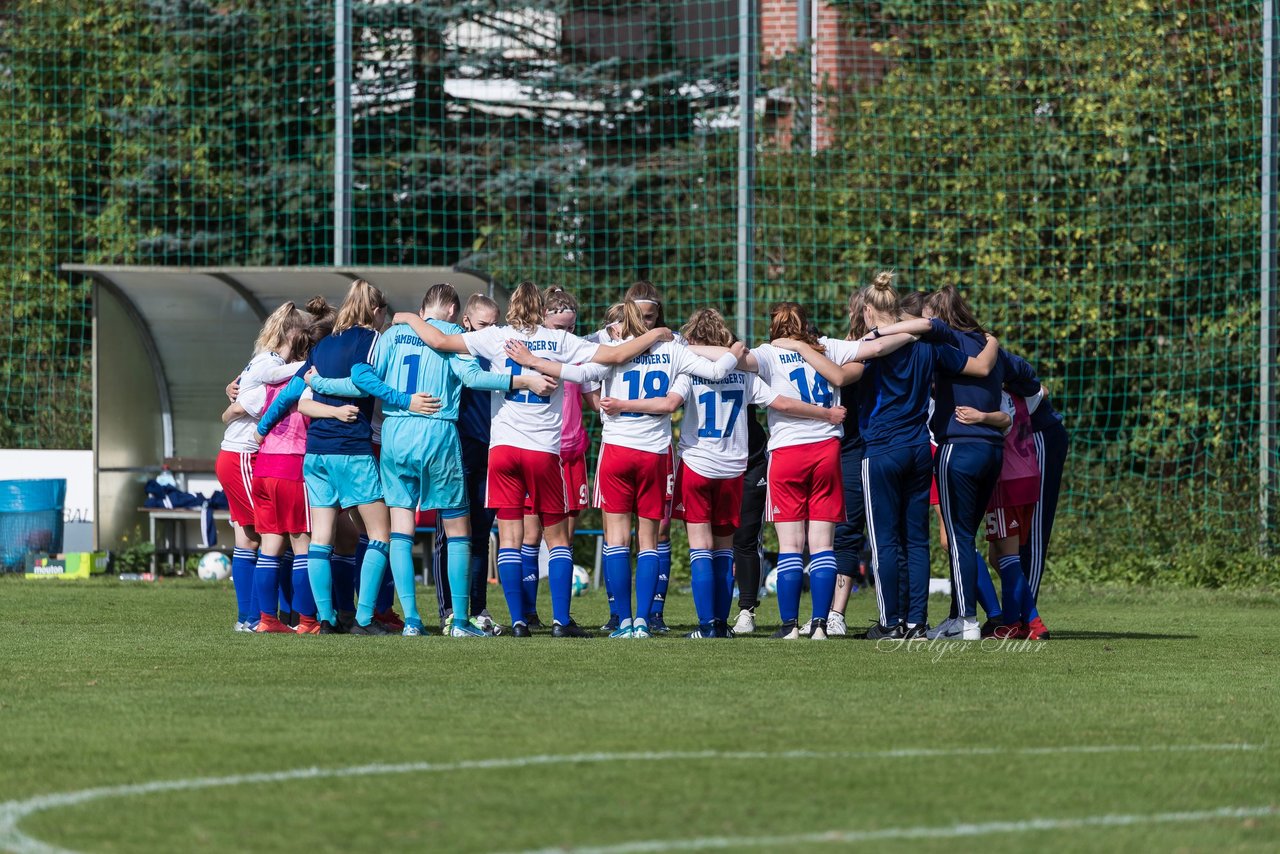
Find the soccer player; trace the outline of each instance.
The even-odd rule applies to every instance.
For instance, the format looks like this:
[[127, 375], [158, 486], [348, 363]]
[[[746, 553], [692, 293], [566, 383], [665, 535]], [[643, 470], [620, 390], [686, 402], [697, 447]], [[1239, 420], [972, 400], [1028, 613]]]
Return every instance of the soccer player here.
[[[589, 506], [589, 498], [585, 455], [590, 443], [582, 418], [582, 388], [578, 383], [565, 382], [563, 393], [564, 408], [560, 457], [570, 508], [566, 524], [570, 543], [572, 543], [578, 515]], [[521, 547], [522, 575], [526, 622], [532, 630], [543, 627], [536, 610], [539, 575], [539, 558], [542, 533], [539, 518], [527, 504], [524, 522], [524, 540]], [[550, 286], [544, 290], [545, 314], [544, 325], [549, 329], [575, 332], [579, 306], [572, 294], [557, 286]]]
[[[927, 421], [934, 375], [982, 377], [989, 373], [997, 360], [998, 344], [992, 339], [986, 342], [978, 358], [971, 359], [953, 346], [918, 340], [868, 364], [857, 388], [864, 453], [862, 476], [879, 612], [879, 622], [866, 632], [867, 639], [915, 637], [926, 633], [929, 568], [929, 491], [932, 469]], [[892, 272], [882, 271], [862, 293], [865, 322], [873, 337], [881, 337], [881, 329], [903, 320]], [[900, 601], [900, 568], [906, 566], [908, 601]]]
[[[826, 424], [769, 409], [769, 461], [767, 519], [774, 522], [779, 540], [777, 591], [782, 626], [772, 637], [779, 639], [799, 639], [798, 615], [803, 579], [802, 555], [807, 542], [810, 558], [809, 573], [813, 604], [812, 639], [826, 640], [827, 619], [835, 589], [836, 566], [833, 543], [835, 525], [845, 520], [839, 439], [845, 413], [840, 406], [837, 420]], [[773, 342], [751, 349], [744, 367], [758, 370], [760, 377], [777, 395], [828, 408], [837, 408], [831, 386], [857, 380], [862, 366], [847, 364], [883, 355], [913, 339], [908, 335], [891, 336], [871, 342], [852, 342], [818, 337], [811, 328], [805, 310], [795, 302], [782, 302], [772, 308], [769, 335]]]
[[[489, 447], [492, 392], [464, 387], [461, 392], [457, 425], [461, 444], [463, 470], [467, 488], [471, 534], [470, 605], [470, 623], [486, 633], [495, 634], [501, 631], [488, 614], [487, 604], [490, 533], [494, 525], [495, 511], [485, 506]], [[452, 600], [447, 569], [448, 535], [441, 527], [436, 533], [432, 566], [441, 625], [452, 625]], [[498, 323], [499, 305], [487, 295], [476, 293], [471, 296], [464, 307], [461, 324], [465, 332], [482, 330]], [[489, 371], [489, 361], [477, 356], [478, 365]]]
[[[343, 507], [357, 507], [370, 541], [360, 568], [360, 588], [357, 612], [349, 633], [359, 635], [386, 635], [390, 631], [373, 620], [377, 596], [388, 563], [390, 523], [371, 443], [373, 398], [358, 399], [359, 416], [353, 421], [321, 420], [309, 426], [304, 473], [312, 514], [312, 542], [308, 557], [308, 573], [317, 608], [321, 634], [340, 632], [333, 602], [332, 544], [338, 515]], [[384, 295], [362, 278], [353, 282], [337, 314], [332, 333], [314, 346], [306, 362], [259, 421], [257, 432], [260, 440], [301, 397], [306, 388], [304, 377], [313, 366], [321, 376], [341, 378], [351, 376], [361, 388], [398, 407], [425, 413], [438, 410], [439, 402], [422, 393], [410, 395], [389, 388], [377, 378], [368, 362], [378, 341], [378, 330], [384, 325], [387, 306]], [[346, 406], [346, 399], [316, 394], [317, 401], [334, 406]]]
[[[549, 580], [553, 609], [552, 637], [565, 638], [591, 637], [570, 618], [573, 560], [567, 532], [568, 501], [559, 457], [562, 423], [562, 386], [557, 386], [550, 395], [537, 395], [527, 391], [514, 391], [494, 398], [486, 505], [496, 510], [499, 529], [499, 574], [512, 620], [512, 636], [529, 637], [531, 632], [525, 620], [520, 556], [526, 495], [541, 518], [545, 539], [550, 549]], [[670, 330], [658, 329], [616, 347], [602, 347], [571, 334], [543, 327], [545, 300], [533, 282], [521, 282], [508, 302], [507, 325], [449, 336], [412, 314], [398, 313], [395, 322], [408, 322], [428, 346], [446, 352], [465, 353], [489, 359], [493, 371], [518, 375], [526, 368], [515, 357], [529, 360], [531, 350], [547, 357], [540, 360], [552, 368], [540, 372], [580, 383], [583, 373], [572, 366], [592, 360], [607, 365], [624, 362], [670, 336]], [[518, 340], [524, 347], [508, 346]]]
[[256, 605], [254, 578], [260, 539], [255, 527], [252, 488], [253, 467], [258, 445], [253, 437], [256, 418], [264, 406], [266, 384], [288, 378], [292, 372], [278, 352], [293, 330], [307, 327], [310, 319], [291, 301], [283, 304], [268, 316], [255, 342], [253, 356], [239, 376], [228, 388], [228, 395], [239, 408], [237, 413], [225, 426], [224, 435], [215, 464], [215, 473], [228, 501], [235, 542], [232, 563], [232, 575], [238, 610], [234, 631], [253, 631], [258, 620], [257, 613], [266, 607]]
[[[311, 418], [333, 418], [351, 423], [359, 416], [356, 406], [332, 407], [315, 402], [305, 395], [298, 405], [277, 423], [264, 439], [255, 460], [252, 493], [255, 505], [256, 528], [262, 539], [254, 576], [260, 615], [257, 631], [261, 633], [294, 633], [294, 629], [277, 618], [274, 608], [283, 573], [290, 573], [292, 598], [288, 608], [300, 616], [296, 633], [311, 634], [320, 631], [307, 573], [307, 556], [310, 544], [310, 512], [303, 476], [307, 429]], [[296, 371], [305, 361], [316, 335], [312, 329], [295, 328], [289, 335], [287, 342], [279, 352]], [[285, 385], [284, 381], [267, 385], [265, 403], [269, 406]], [[290, 566], [281, 567], [287, 540], [293, 556]]]
[[[404, 636], [419, 636], [425, 633], [416, 605], [412, 552], [417, 507], [434, 508], [449, 539], [447, 572], [452, 596], [453, 625], [446, 627], [451, 637], [487, 637], [485, 632], [469, 623], [470, 561], [470, 523], [461, 447], [456, 427], [461, 386], [492, 391], [520, 390], [546, 396], [555, 388], [556, 382], [533, 372], [517, 375], [485, 371], [470, 355], [442, 354], [426, 345], [408, 325], [394, 325], [377, 340], [372, 367], [380, 379], [407, 395], [424, 390], [441, 401], [440, 411], [424, 416], [390, 404], [384, 405], [384, 438], [380, 464], [381, 481], [391, 517], [391, 567], [396, 589], [405, 612]], [[452, 322], [462, 307], [455, 289], [449, 284], [436, 284], [426, 291], [419, 316], [446, 336], [462, 333], [464, 328]], [[314, 389], [325, 395], [360, 396], [360, 391], [351, 379], [307, 378]]]
[[[659, 525], [669, 514], [673, 483], [671, 412], [630, 413], [603, 401], [664, 401], [675, 378], [686, 373], [717, 381], [736, 367], [740, 355], [726, 350], [714, 364], [674, 341], [658, 343], [612, 369], [588, 365], [584, 372], [600, 389], [588, 391], [600, 396], [603, 428], [601, 450], [597, 465], [595, 498], [604, 518], [605, 542], [604, 561], [620, 619], [620, 627], [609, 635], [615, 638], [650, 638], [647, 618], [652, 610], [660, 571], [657, 547]], [[624, 342], [640, 340], [649, 334], [637, 303], [625, 303], [619, 334]], [[638, 551], [635, 574], [636, 610], [632, 620], [630, 546], [633, 513], [636, 518]], [[530, 367], [543, 369], [536, 358]], [[739, 344], [736, 351], [746, 352]]]

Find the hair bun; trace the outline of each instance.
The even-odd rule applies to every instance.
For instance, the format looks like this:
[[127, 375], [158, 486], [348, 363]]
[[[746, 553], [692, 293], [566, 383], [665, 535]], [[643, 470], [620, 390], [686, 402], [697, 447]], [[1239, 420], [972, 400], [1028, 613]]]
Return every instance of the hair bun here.
[[876, 290], [885, 291], [891, 289], [894, 276], [894, 271], [879, 271], [873, 279], [873, 286]]
[[321, 295], [315, 295], [305, 304], [305, 310], [312, 315], [322, 315], [330, 312], [330, 306], [326, 298]]

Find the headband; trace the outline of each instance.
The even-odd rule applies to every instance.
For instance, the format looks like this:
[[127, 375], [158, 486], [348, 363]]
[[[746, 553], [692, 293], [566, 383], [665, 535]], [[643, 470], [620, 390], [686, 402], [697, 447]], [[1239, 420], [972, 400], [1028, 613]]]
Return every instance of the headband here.
[[648, 299], [633, 299], [631, 301], [637, 304], [645, 304], [659, 306], [662, 304], [656, 300]]

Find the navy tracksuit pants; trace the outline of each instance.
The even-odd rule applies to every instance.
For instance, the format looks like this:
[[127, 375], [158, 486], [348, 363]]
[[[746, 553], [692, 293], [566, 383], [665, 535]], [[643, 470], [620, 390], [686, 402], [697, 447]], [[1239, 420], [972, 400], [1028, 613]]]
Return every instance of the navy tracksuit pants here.
[[939, 490], [941, 515], [948, 539], [954, 616], [976, 618], [976, 597], [977, 557], [975, 549], [975, 534], [983, 523], [987, 506], [1001, 471], [1003, 446], [984, 442], [944, 442], [939, 447], [935, 462], [935, 473]]

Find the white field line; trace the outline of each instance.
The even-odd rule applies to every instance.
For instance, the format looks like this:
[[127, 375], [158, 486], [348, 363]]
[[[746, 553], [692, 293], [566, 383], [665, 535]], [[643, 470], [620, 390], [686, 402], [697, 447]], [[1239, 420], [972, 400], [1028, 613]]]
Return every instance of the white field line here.
[[1222, 744], [1150, 745], [1090, 745], [1022, 748], [969, 747], [948, 749], [908, 748], [879, 751], [837, 752], [803, 750], [783, 751], [681, 751], [565, 754], [448, 762], [417, 762], [393, 764], [373, 764], [335, 768], [302, 768], [283, 771], [158, 781], [93, 788], [0, 802], [0, 849], [18, 854], [73, 854], [22, 833], [17, 825], [31, 814], [106, 799], [211, 788], [308, 780], [438, 772], [527, 768], [540, 766], [637, 762], [842, 759], [859, 760], [992, 756], [1033, 756], [1083, 754], [1214, 752], [1266, 751], [1267, 744], [1226, 743]]
[[521, 854], [655, 854], [663, 852], [811, 844], [853, 844], [897, 840], [950, 839], [1000, 834], [1116, 827], [1266, 817], [1280, 813], [1280, 808], [1273, 806], [1255, 807], [1227, 807], [1211, 810], [1129, 815], [1105, 815], [1074, 818], [1039, 818], [1017, 821], [894, 828], [871, 831], [834, 831], [789, 835], [742, 837], [709, 837], [686, 839], [640, 841], [607, 846], [535, 849]]

